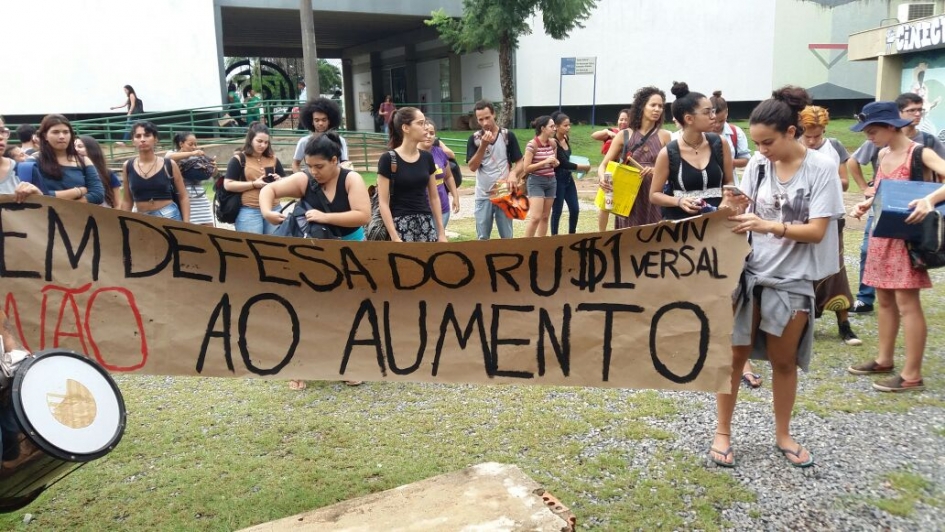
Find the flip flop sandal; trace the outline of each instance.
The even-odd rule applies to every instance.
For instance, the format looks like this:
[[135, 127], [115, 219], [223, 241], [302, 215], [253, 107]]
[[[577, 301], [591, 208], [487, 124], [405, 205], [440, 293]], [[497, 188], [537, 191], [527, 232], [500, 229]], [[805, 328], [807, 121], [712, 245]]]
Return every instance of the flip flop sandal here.
[[776, 448], [792, 466], [799, 468], [806, 468], [814, 465], [814, 460], [812, 455], [808, 450], [809, 457], [807, 461], [803, 462], [795, 462], [788, 457], [788, 453], [799, 459], [801, 453], [804, 449], [802, 445], [798, 445], [796, 450], [792, 450], [776, 446]]
[[[756, 373], [747, 372], [742, 375], [741, 380], [750, 388], [756, 389], [761, 387], [762, 383], [761, 379], [761, 375]], [[753, 383], [752, 378], [756, 380]]]
[[720, 455], [726, 458], [734, 453], [731, 446], [725, 451], [721, 451], [711, 446], [709, 456], [710, 460], [720, 467], [731, 468], [735, 468], [735, 463], [734, 459], [730, 462], [718, 459], [712, 453]]

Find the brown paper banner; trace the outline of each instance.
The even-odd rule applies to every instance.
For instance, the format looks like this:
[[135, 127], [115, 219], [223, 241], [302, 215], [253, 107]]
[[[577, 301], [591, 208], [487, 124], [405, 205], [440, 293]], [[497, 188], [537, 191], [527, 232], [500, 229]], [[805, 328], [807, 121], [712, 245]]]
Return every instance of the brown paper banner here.
[[743, 237], [733, 234], [724, 214], [614, 232], [540, 238], [429, 244], [323, 241], [275, 238], [204, 227], [77, 203], [39, 197], [17, 205], [11, 196], [0, 196], [0, 268], [4, 310], [24, 345], [31, 350], [60, 347], [86, 353], [113, 372], [292, 379], [348, 379], [496, 384], [500, 383], [728, 391], [731, 368], [732, 293], [749, 247]]

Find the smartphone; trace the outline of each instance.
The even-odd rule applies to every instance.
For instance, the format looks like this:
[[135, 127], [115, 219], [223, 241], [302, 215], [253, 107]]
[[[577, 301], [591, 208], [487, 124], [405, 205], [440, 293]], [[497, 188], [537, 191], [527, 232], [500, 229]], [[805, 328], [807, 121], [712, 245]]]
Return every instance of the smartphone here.
[[275, 179], [272, 174], [276, 171], [274, 167], [264, 167], [264, 172], [263, 181], [269, 183], [273, 182]]
[[738, 196], [742, 196], [745, 195], [743, 191], [741, 189], [734, 185], [725, 185], [722, 187], [724, 191], [725, 190], [729, 191], [734, 195]]

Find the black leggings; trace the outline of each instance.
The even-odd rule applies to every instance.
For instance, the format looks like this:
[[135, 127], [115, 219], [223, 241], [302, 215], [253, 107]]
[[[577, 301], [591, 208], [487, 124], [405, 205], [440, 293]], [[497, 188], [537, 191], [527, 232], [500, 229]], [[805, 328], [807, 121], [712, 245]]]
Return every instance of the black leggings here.
[[553, 201], [551, 216], [551, 234], [555, 235], [559, 234], [559, 227], [560, 221], [563, 211], [564, 203], [567, 202], [569, 213], [569, 234], [576, 234], [579, 214], [579, 204], [575, 181], [571, 172], [567, 172], [567, 177], [556, 177], [557, 186], [556, 195]]

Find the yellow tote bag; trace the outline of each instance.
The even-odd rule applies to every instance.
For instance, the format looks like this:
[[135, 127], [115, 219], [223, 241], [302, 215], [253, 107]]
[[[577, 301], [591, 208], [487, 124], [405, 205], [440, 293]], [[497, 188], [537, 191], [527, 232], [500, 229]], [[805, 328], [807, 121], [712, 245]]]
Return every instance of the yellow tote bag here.
[[[639, 169], [628, 165], [620, 164], [612, 161], [607, 164], [607, 171], [613, 175], [613, 188], [614, 192], [612, 213], [625, 217], [629, 215], [636, 198], [640, 191], [642, 180]], [[601, 210], [605, 210], [605, 192], [599, 188], [595, 200], [595, 205]]]

